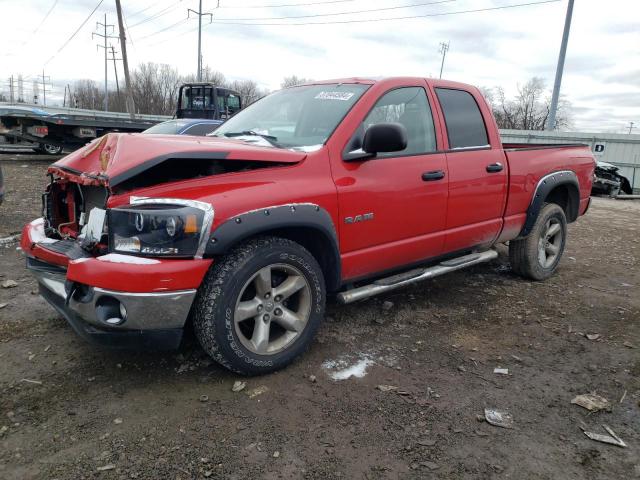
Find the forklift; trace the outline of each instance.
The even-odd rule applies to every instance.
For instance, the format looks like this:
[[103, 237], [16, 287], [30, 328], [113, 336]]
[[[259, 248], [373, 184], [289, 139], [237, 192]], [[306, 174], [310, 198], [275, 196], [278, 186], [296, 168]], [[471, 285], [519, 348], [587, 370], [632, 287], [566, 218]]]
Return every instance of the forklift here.
[[228, 119], [242, 108], [242, 103], [239, 93], [230, 89], [216, 86], [211, 83], [187, 83], [179, 87], [176, 118], [224, 120]]

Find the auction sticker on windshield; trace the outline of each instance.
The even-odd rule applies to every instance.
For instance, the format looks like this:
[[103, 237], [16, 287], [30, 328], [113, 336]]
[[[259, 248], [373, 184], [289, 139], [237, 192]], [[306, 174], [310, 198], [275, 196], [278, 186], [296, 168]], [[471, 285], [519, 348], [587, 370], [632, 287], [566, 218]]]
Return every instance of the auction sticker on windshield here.
[[335, 100], [348, 101], [355, 94], [351, 92], [326, 92], [324, 91], [319, 93], [315, 97], [315, 99], [330, 100]]

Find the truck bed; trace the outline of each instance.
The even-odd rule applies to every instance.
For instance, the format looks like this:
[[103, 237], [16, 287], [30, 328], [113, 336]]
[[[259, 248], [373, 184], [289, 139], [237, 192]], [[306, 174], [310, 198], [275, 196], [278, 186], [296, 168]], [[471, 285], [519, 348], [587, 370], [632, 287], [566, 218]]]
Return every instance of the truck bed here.
[[580, 213], [586, 208], [589, 197], [594, 162], [590, 147], [584, 144], [535, 144], [507, 143], [503, 145], [505, 155], [509, 168], [509, 183], [508, 198], [504, 216], [504, 227], [501, 238], [512, 238], [521, 229], [526, 217], [526, 212], [539, 181], [547, 174], [565, 170], [575, 171], [579, 183], [581, 196], [580, 201]]

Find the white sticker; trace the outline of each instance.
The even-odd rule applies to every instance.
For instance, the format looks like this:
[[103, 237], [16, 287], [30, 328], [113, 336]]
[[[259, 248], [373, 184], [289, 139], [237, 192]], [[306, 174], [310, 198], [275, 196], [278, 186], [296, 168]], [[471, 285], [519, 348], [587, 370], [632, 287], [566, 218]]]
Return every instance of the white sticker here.
[[315, 97], [315, 99], [328, 100], [333, 100], [348, 101], [355, 94], [351, 92], [323, 92], [318, 93]]

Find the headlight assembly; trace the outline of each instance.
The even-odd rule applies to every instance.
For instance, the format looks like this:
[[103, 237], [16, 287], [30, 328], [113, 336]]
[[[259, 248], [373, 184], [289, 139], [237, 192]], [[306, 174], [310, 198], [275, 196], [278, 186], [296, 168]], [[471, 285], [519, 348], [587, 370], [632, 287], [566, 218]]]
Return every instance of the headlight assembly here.
[[196, 201], [177, 199], [156, 199], [132, 197], [130, 205], [108, 210], [109, 251], [146, 256], [201, 257], [205, 246], [213, 218], [213, 210], [210, 205]]

